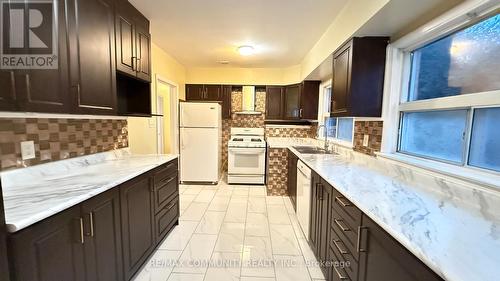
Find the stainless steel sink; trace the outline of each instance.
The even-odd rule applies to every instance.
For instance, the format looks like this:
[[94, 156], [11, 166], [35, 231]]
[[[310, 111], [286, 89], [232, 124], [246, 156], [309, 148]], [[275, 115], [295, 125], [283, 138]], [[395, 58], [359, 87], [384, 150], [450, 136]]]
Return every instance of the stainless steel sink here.
[[335, 154], [322, 148], [313, 146], [293, 146], [293, 148], [302, 154]]

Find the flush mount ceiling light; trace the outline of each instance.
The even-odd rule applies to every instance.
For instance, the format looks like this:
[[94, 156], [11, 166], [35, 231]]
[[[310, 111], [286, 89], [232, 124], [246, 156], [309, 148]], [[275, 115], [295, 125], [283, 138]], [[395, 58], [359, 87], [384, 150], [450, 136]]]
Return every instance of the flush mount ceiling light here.
[[247, 45], [243, 45], [245, 46], [240, 46], [238, 49], [239, 54], [243, 56], [247, 56], [251, 55], [255, 53], [255, 51], [254, 47]]

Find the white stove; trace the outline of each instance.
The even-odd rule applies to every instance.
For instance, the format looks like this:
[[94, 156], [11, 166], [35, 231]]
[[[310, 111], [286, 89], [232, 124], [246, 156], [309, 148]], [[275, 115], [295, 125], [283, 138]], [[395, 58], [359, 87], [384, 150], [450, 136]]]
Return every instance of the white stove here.
[[258, 147], [256, 148], [266, 147], [266, 143], [264, 137], [264, 128], [231, 128], [231, 136], [228, 144], [230, 148], [231, 147]]
[[263, 128], [231, 128], [231, 136], [228, 145], [228, 184], [265, 184], [265, 167], [266, 145]]

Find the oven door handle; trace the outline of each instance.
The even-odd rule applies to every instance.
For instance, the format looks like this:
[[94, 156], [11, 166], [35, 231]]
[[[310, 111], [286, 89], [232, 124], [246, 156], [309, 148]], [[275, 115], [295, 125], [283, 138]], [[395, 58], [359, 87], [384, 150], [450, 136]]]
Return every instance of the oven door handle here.
[[256, 155], [265, 153], [265, 148], [260, 149], [250, 148], [236, 148], [238, 149], [233, 148], [229, 148], [229, 152], [232, 153], [237, 154], [252, 155]]

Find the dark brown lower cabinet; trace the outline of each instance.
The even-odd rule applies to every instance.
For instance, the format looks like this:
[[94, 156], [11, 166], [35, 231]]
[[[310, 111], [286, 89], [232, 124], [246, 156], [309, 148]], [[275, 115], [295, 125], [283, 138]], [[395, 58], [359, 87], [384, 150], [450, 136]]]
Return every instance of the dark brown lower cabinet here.
[[[18, 232], [8, 235], [8, 252], [12, 281], [49, 281], [60, 280], [83, 281], [115, 281], [130, 280], [174, 226], [178, 223], [179, 214], [178, 169], [177, 158], [151, 171], [87, 200], [80, 204], [50, 217]], [[8, 271], [1, 271], [0, 280], [8, 280], [1, 275]], [[155, 210], [155, 202], [160, 202], [158, 211]]]
[[361, 250], [360, 260], [362, 265], [360, 268], [359, 281], [377, 281], [381, 280], [388, 281], [441, 281], [443, 280], [423, 263], [372, 220], [365, 215], [363, 218], [363, 230]]
[[153, 196], [154, 192], [152, 182], [149, 177], [141, 177], [124, 184], [120, 188], [122, 223], [123, 254], [125, 278], [128, 281], [142, 265], [155, 248], [154, 221], [154, 201]]
[[[333, 195], [332, 187], [320, 178], [314, 171], [312, 174], [312, 189], [311, 215], [310, 238], [310, 244], [319, 262], [324, 262], [328, 261], [328, 248], [330, 236], [331, 207]], [[323, 272], [326, 276], [328, 273], [328, 268], [322, 267]]]
[[289, 150], [288, 151], [288, 175], [287, 184], [288, 194], [292, 202], [292, 205], [296, 211], [297, 184], [297, 166], [298, 158], [294, 153]]
[[0, 181], [0, 280], [10, 281], [9, 272], [7, 254], [8, 256], [7, 247], [7, 232], [6, 228], [4, 208], [3, 201], [3, 195], [2, 191], [1, 178]]
[[309, 244], [315, 254], [317, 260], [325, 265], [322, 269], [326, 279], [332, 281], [434, 281], [443, 280], [383, 229], [359, 210], [353, 203], [349, 201], [317, 174], [312, 172], [312, 184]]
[[43, 281], [66, 280], [82, 281], [85, 280], [84, 251], [83, 221], [81, 219], [80, 205], [71, 208], [34, 225], [20, 231], [10, 236], [9, 241], [10, 254], [9, 258], [11, 266], [13, 280], [26, 281]]
[[84, 245], [87, 280], [103, 281], [112, 280], [123, 280], [123, 272], [121, 236], [120, 201], [119, 189], [115, 188], [82, 203], [81, 213], [84, 220], [84, 229], [85, 243]]

